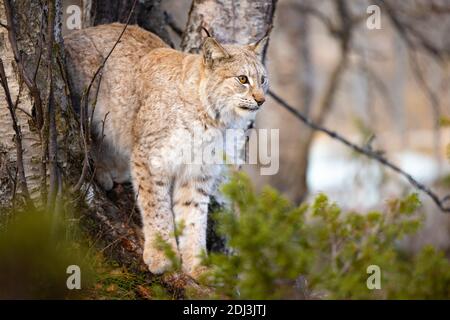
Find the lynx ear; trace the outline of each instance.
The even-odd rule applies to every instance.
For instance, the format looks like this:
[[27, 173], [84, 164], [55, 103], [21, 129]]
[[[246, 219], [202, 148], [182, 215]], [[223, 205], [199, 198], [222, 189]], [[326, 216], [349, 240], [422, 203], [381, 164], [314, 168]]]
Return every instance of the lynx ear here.
[[263, 52], [269, 37], [268, 34], [261, 39], [256, 42], [249, 45], [248, 46], [249, 49], [254, 52], [258, 56], [262, 56]]
[[218, 60], [230, 58], [230, 54], [213, 38], [211, 37], [207, 37], [204, 42], [202, 47], [204, 62], [207, 66], [212, 66], [214, 62]]

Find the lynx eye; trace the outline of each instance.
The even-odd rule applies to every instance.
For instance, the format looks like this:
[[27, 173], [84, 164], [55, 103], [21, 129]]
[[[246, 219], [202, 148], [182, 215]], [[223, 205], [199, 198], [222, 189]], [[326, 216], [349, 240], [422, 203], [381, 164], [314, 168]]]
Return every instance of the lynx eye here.
[[247, 76], [243, 75], [239, 76], [238, 75], [238, 79], [241, 84], [246, 84], [248, 83], [248, 79]]

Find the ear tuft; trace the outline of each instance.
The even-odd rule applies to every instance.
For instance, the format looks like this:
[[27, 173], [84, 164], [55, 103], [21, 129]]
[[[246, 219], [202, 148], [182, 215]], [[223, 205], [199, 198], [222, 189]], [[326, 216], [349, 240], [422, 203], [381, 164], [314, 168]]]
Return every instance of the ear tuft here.
[[269, 37], [268, 34], [261, 39], [256, 42], [249, 45], [248, 44], [248, 48], [252, 51], [258, 56], [262, 56], [263, 52]]
[[230, 54], [218, 43], [218, 41], [211, 37], [207, 37], [204, 42], [202, 48], [205, 65], [212, 66], [214, 62], [219, 60], [226, 59], [230, 58]]

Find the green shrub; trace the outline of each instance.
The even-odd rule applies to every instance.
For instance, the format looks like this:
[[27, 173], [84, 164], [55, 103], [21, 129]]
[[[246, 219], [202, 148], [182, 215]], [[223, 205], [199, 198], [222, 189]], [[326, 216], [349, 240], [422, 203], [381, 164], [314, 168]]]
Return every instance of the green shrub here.
[[[418, 231], [422, 218], [417, 212], [420, 202], [417, 195], [413, 194], [401, 200], [388, 201], [385, 212], [371, 212], [364, 214], [352, 212], [344, 213], [323, 194], [318, 195], [312, 204], [295, 207], [273, 189], [267, 187], [259, 194], [254, 193], [248, 176], [238, 172], [222, 190], [231, 201], [233, 210], [219, 212], [214, 215], [219, 233], [226, 237], [232, 254], [212, 253], [204, 260], [211, 270], [203, 280], [215, 288], [215, 296], [237, 299], [282, 299], [286, 298], [364, 299], [450, 298], [450, 264], [443, 254], [430, 247], [424, 248], [419, 254], [411, 256], [399, 250], [398, 241]], [[379, 266], [381, 271], [381, 289], [369, 290], [367, 286], [367, 268], [371, 265]]]

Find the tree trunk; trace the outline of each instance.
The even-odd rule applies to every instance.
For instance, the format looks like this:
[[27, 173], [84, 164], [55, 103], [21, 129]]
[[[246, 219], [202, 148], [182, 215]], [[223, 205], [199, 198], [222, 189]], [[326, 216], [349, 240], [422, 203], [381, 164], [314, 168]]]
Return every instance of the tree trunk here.
[[[13, 35], [7, 28], [0, 28], [0, 55], [4, 65], [9, 90], [11, 97], [17, 105], [15, 112], [21, 133], [23, 157], [23, 165], [28, 186], [32, 199], [39, 204], [46, 203], [47, 177], [49, 173], [47, 169], [47, 163], [51, 163], [51, 176], [55, 179], [57, 155], [57, 145], [52, 137], [51, 147], [55, 157], [49, 158], [43, 148], [48, 146], [48, 137], [55, 132], [50, 129], [54, 123], [52, 117], [44, 119], [43, 112], [49, 108], [54, 109], [53, 116], [60, 113], [56, 110], [65, 109], [66, 101], [63, 94], [64, 82], [60, 73], [56, 57], [52, 51], [59, 52], [61, 47], [60, 26], [57, 19], [53, 19], [55, 13], [61, 11], [61, 1], [50, 1], [45, 5], [37, 1], [13, 1], [5, 0], [0, 6], [1, 21], [7, 21], [8, 28], [15, 30]], [[12, 119], [8, 111], [6, 100], [6, 90], [0, 90], [0, 124], [1, 146], [4, 150], [2, 163], [16, 163], [17, 157], [14, 140], [18, 138], [12, 126]], [[13, 178], [6, 182], [10, 184], [7, 192], [1, 194], [2, 198], [15, 199], [10, 202], [13, 206], [18, 195], [23, 195], [23, 190], [17, 189], [17, 178], [15, 173], [1, 171], [0, 175], [3, 179], [6, 174]], [[26, 83], [25, 78], [34, 84], [34, 88], [30, 88], [30, 83]], [[58, 188], [54, 179], [52, 187]]]
[[[3, 62], [5, 72], [11, 97], [15, 102], [18, 96], [20, 97], [20, 107], [23, 111], [16, 112], [18, 124], [21, 128], [22, 136], [24, 167], [29, 189], [33, 191], [39, 186], [39, 167], [33, 164], [33, 156], [39, 155], [40, 146], [38, 134], [32, 130], [28, 124], [29, 117], [25, 113], [31, 114], [32, 110], [32, 104], [27, 88], [19, 84], [19, 76], [16, 70], [13, 51], [8, 40], [8, 32], [6, 28], [0, 27], [0, 56]], [[15, 166], [17, 155], [14, 141], [15, 133], [12, 124], [12, 119], [8, 109], [5, 91], [0, 86], [0, 134], [1, 138], [0, 145], [1, 150], [0, 159], [1, 166], [0, 176], [1, 186], [0, 201], [3, 207], [8, 207], [13, 206], [20, 194], [17, 184], [16, 165]], [[0, 18], [2, 22], [6, 21], [6, 13], [2, 2], [0, 5]], [[36, 198], [36, 193], [32, 192], [33, 197]]]
[[[140, 0], [137, 3], [129, 22], [131, 24], [136, 24], [143, 28], [156, 34], [167, 43], [173, 47], [173, 45], [166, 27], [167, 25], [165, 16], [163, 11], [161, 8], [161, 0]], [[130, 11], [133, 5], [133, 0], [88, 0], [85, 2], [91, 2], [90, 6], [90, 21], [91, 25], [95, 25], [106, 24], [116, 22], [126, 23]]]
[[205, 27], [219, 42], [226, 43], [248, 44], [257, 41], [267, 34], [272, 25], [276, 2], [276, 0], [268, 0], [254, 1], [250, 0], [240, 1], [224, 0], [226, 1], [202, 0], [193, 0], [186, 29], [183, 37], [181, 46], [184, 51], [193, 53], [199, 51], [202, 43], [202, 37], [201, 26]]

